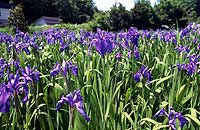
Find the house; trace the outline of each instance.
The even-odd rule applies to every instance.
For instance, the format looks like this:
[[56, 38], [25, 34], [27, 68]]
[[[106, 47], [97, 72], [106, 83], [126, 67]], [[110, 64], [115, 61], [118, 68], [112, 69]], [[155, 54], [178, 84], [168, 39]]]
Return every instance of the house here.
[[43, 16], [41, 17], [34, 22], [33, 25], [37, 26], [46, 25], [50, 25], [59, 24], [59, 23], [61, 19], [58, 17], [51, 17]]
[[10, 10], [9, 10], [11, 7], [8, 3], [0, 2], [0, 25], [4, 25], [8, 23], [8, 18], [10, 15]]

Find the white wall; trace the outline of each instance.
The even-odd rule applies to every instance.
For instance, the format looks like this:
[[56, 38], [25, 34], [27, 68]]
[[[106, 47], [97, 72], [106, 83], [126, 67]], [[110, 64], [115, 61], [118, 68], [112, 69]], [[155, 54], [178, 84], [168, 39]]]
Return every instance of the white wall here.
[[0, 19], [2, 19], [7, 20], [10, 14], [10, 13], [9, 9], [0, 8]]

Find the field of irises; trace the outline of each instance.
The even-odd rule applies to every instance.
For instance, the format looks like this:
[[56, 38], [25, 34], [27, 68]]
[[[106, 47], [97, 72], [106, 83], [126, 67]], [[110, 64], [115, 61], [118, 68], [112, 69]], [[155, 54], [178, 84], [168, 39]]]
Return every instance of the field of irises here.
[[24, 129], [29, 130], [64, 130], [68, 129], [81, 130], [182, 130], [200, 130], [200, 25], [193, 23], [181, 30], [138, 30], [135, 28], [131, 28], [126, 31], [117, 32], [109, 32], [98, 29], [97, 32], [89, 32], [82, 30], [79, 32], [75, 32], [64, 29], [50, 29], [32, 34], [25, 33], [18, 31], [14, 36], [3, 33], [0, 33], [0, 129], [5, 130], [20, 130]]

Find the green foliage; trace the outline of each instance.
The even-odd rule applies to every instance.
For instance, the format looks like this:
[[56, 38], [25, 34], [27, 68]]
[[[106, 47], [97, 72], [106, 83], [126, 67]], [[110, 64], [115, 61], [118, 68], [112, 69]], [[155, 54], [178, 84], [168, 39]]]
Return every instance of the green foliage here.
[[135, 7], [131, 10], [131, 16], [132, 26], [134, 26], [138, 28], [139, 29], [156, 28], [156, 25], [154, 25], [154, 21], [156, 23], [155, 19], [153, 7], [151, 5], [150, 1], [143, 0], [139, 0], [135, 3]]
[[76, 0], [78, 1], [70, 0], [56, 0], [55, 4], [57, 8], [59, 16], [60, 16], [63, 21], [63, 22], [68, 23], [81, 23], [89, 21], [92, 17], [95, 11], [95, 9], [94, 4], [92, 0]]
[[28, 24], [27, 23], [23, 12], [23, 8], [22, 4], [18, 4], [18, 5], [14, 7], [14, 8], [10, 10], [10, 15], [8, 19], [9, 23], [9, 25], [13, 26], [14, 27], [14, 31], [16, 31], [18, 29], [24, 32], [27, 32], [28, 28]]
[[129, 13], [124, 6], [120, 3], [118, 4], [120, 5], [114, 5], [111, 9], [109, 13], [108, 22], [108, 24], [111, 30], [116, 31], [128, 28], [129, 26], [130, 28], [130, 17]]
[[71, 23], [67, 24], [63, 24], [65, 23], [61, 24], [51, 25], [35, 26], [30, 26], [29, 29], [29, 33], [33, 34], [31, 33], [35, 32], [42, 31], [46, 30], [50, 28], [59, 29], [68, 29], [73, 31], [78, 32], [83, 29], [84, 30], [91, 31], [93, 30], [92, 26], [95, 24], [92, 22], [87, 22], [89, 23], [77, 24], [69, 24]]
[[179, 3], [180, 7], [178, 8], [182, 8], [184, 11], [184, 17], [187, 21], [188, 23], [195, 22], [196, 21], [198, 16], [197, 17], [197, 12], [195, 10], [197, 3], [195, 1], [197, 0], [189, 0], [185, 1], [179, 1], [180, 5]]
[[15, 34], [15, 32], [13, 32], [13, 28], [9, 26], [2, 26], [4, 27], [0, 27], [0, 32], [3, 33], [11, 34]]
[[94, 15], [94, 17], [92, 21], [89, 23], [91, 23], [91, 27], [93, 31], [96, 31], [97, 28], [100, 28], [104, 30], [110, 30], [109, 24], [108, 23], [109, 13], [107, 12], [98, 12], [97, 14], [97, 11]]
[[[22, 129], [32, 130], [34, 129], [38, 130], [43, 129], [53, 130], [57, 128], [57, 130], [63, 130], [67, 129], [69, 120], [68, 109], [68, 105], [63, 105], [60, 112], [55, 111], [56, 103], [63, 94], [67, 94], [65, 89], [68, 87], [71, 91], [80, 87], [84, 102], [84, 108], [91, 119], [90, 123], [86, 123], [82, 116], [75, 110], [74, 123], [75, 130], [156, 130], [163, 129], [168, 130], [169, 126], [167, 122], [167, 117], [161, 117], [154, 119], [151, 117], [161, 108], [165, 108], [169, 105], [172, 105], [176, 111], [180, 111], [189, 121], [182, 130], [195, 130], [199, 128], [200, 124], [199, 117], [200, 100], [199, 91], [200, 93], [199, 82], [200, 76], [197, 72], [190, 76], [183, 71], [179, 71], [177, 67], [172, 66], [178, 63], [188, 63], [185, 52], [178, 53], [174, 50], [175, 46], [171, 41], [167, 42], [158, 38], [150, 39], [159, 33], [150, 30], [151, 38], [144, 37], [140, 35], [138, 42], [138, 46], [141, 56], [140, 60], [136, 60], [133, 55], [127, 58], [128, 51], [119, 44], [128, 39], [117, 37], [114, 41], [118, 46], [109, 54], [102, 57], [98, 54], [94, 47], [90, 47], [92, 38], [87, 36], [81, 44], [79, 40], [83, 32], [79, 32], [73, 37], [73, 33], [63, 30], [47, 36], [45, 35], [34, 36], [35, 40], [35, 44], [39, 46], [37, 51], [31, 46], [29, 46], [30, 56], [23, 51], [16, 53], [20, 61], [20, 65], [22, 68], [27, 65], [36, 67], [41, 74], [40, 81], [36, 83], [32, 83], [28, 84], [29, 88], [29, 96], [27, 104], [20, 104], [21, 108], [19, 113], [12, 106], [10, 112], [6, 114], [0, 114], [0, 123], [1, 129], [11, 129], [15, 130]], [[69, 83], [67, 84], [61, 74], [54, 78], [50, 76], [50, 72], [56, 63], [62, 63], [63, 60], [70, 61], [78, 65], [78, 76], [76, 77], [69, 72], [67, 76]], [[168, 34], [174, 32], [178, 44], [190, 46], [191, 52], [186, 55], [199, 54], [196, 50], [198, 44], [192, 44], [195, 38], [200, 39], [198, 32], [191, 32], [180, 40], [180, 32], [172, 30], [168, 32], [162, 31], [158, 35], [168, 36]], [[142, 65], [148, 65], [153, 75], [153, 80], [147, 83], [143, 81], [135, 83], [133, 76]], [[6, 50], [10, 47], [1, 42], [0, 47], [0, 55], [8, 61], [12, 56]], [[89, 27], [89, 24], [74, 25], [68, 24], [55, 25], [52, 27], [75, 28]], [[58, 38], [63, 37], [66, 43], [70, 42], [68, 48], [62, 52], [60, 52], [61, 41], [52, 37], [58, 35]], [[115, 57], [117, 52], [121, 52], [121, 57], [118, 61]], [[0, 79], [1, 84], [8, 80], [6, 76]], [[49, 37], [55, 40], [55, 44], [49, 44]], [[52, 26], [43, 26], [36, 29], [45, 29]], [[14, 69], [10, 69], [11, 73], [15, 73]], [[71, 37], [77, 39], [71, 42]], [[129, 49], [133, 52], [133, 47]], [[133, 44], [128, 41], [130, 46]], [[145, 32], [140, 31], [142, 35]], [[130, 34], [129, 36], [135, 37]], [[163, 32], [167, 33], [164, 35]]]
[[170, 0], [160, 0], [160, 3], [159, 4], [155, 6], [155, 13], [159, 20], [159, 25], [166, 25], [170, 27], [176, 27], [177, 23], [178, 25], [178, 26], [182, 27], [186, 25], [187, 21], [183, 19], [182, 19], [184, 15], [184, 11], [183, 8], [179, 8], [181, 7], [179, 2]]

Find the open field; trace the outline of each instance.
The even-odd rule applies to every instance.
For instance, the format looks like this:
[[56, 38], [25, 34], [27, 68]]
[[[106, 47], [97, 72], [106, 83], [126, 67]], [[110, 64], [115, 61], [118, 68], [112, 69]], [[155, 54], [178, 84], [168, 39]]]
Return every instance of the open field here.
[[196, 130], [200, 129], [200, 25], [193, 23], [181, 30], [158, 30], [154, 31], [142, 30], [140, 31], [135, 28], [130, 28], [126, 31], [122, 32], [107, 32], [99, 29], [97, 32], [90, 32], [82, 30], [75, 32], [64, 29], [50, 29], [30, 34], [18, 31], [15, 35], [9, 35], [5, 33], [0, 33], [0, 121], [0, 129], [4, 130], [7, 129], [19, 130], [23, 129], [64, 130], [68, 129], [85, 130], [157, 130], [162, 129], [169, 130]]

